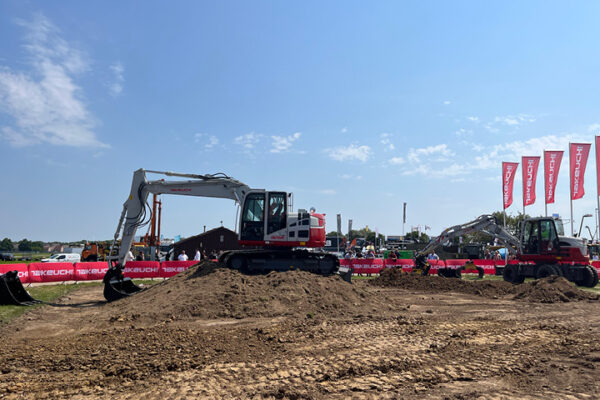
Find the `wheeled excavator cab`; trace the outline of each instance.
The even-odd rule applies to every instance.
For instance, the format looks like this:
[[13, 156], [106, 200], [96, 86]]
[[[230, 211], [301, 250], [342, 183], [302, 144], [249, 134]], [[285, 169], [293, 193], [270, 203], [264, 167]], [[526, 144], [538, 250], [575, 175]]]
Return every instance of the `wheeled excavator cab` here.
[[144, 290], [135, 284], [130, 278], [125, 278], [123, 274], [121, 264], [117, 264], [110, 267], [103, 279], [104, 285], [104, 289], [103, 293], [106, 301], [111, 302], [131, 295]]
[[0, 274], [0, 305], [21, 305], [25, 306], [39, 303], [39, 301], [34, 299], [23, 286], [18, 275], [18, 271], [10, 271], [4, 274]]

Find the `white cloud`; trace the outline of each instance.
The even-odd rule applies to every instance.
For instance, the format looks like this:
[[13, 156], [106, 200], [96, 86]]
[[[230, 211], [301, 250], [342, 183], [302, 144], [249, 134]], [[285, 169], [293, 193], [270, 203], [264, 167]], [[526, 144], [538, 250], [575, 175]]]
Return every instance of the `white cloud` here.
[[123, 89], [124, 79], [124, 66], [120, 62], [116, 62], [109, 67], [111, 71], [114, 75], [114, 81], [109, 85], [109, 89], [110, 93], [113, 97], [120, 95]]
[[449, 157], [454, 155], [454, 152], [451, 151], [446, 144], [441, 144], [434, 146], [430, 146], [423, 148], [419, 148], [415, 149], [411, 148], [407, 156], [408, 160], [414, 163], [420, 163], [422, 156], [427, 156], [436, 155]]
[[479, 122], [479, 118], [475, 116], [468, 116], [467, 119], [472, 122]]
[[495, 133], [499, 131], [499, 127], [505, 126], [516, 129], [525, 124], [534, 122], [538, 119], [535, 116], [527, 114], [521, 113], [522, 114], [513, 115], [497, 116], [491, 121], [485, 124], [484, 126], [489, 132]]
[[343, 127], [340, 132], [342, 133], [346, 133], [348, 131], [347, 127]]
[[360, 175], [355, 175], [357, 176], [350, 174], [344, 174], [340, 176], [342, 177], [340, 178], [347, 180], [353, 179], [356, 180], [361, 180], [362, 178], [362, 176]]
[[71, 47], [59, 34], [59, 30], [43, 15], [37, 14], [32, 21], [21, 21], [17, 22], [26, 30], [24, 47], [29, 55], [28, 61], [34, 72], [30, 73], [14, 71], [5, 66], [0, 66], [0, 111], [11, 117], [15, 121], [13, 126], [3, 126], [0, 135], [14, 146], [24, 146], [43, 143], [58, 145], [82, 147], [110, 147], [98, 140], [93, 130], [96, 124], [94, 119], [83, 102], [82, 89], [74, 83], [74, 77], [88, 70], [89, 66], [86, 57], [79, 51]]
[[275, 153], [285, 152], [289, 151], [295, 141], [297, 141], [301, 136], [301, 132], [297, 132], [292, 135], [288, 136], [271, 136], [272, 142], [272, 147], [270, 152]]
[[203, 144], [203, 148], [207, 150], [209, 150], [213, 148], [219, 144], [219, 140], [216, 136], [203, 133], [196, 133], [194, 137], [195, 142], [198, 143]]
[[600, 123], [595, 123], [588, 126], [588, 131], [592, 133], [599, 134], [600, 132]]
[[371, 154], [371, 148], [366, 145], [361, 145], [351, 144], [348, 146], [341, 146], [324, 150], [328, 153], [329, 157], [337, 161], [348, 161], [355, 160], [365, 162], [370, 158]]
[[391, 151], [395, 150], [395, 145], [391, 142], [390, 138], [394, 135], [387, 133], [382, 133], [380, 136], [380, 143], [385, 146], [383, 151]]
[[261, 140], [262, 136], [261, 134], [256, 134], [254, 132], [239, 136], [235, 138], [234, 139], [234, 144], [239, 145], [248, 150], [249, 150], [253, 149], [256, 145]]
[[463, 128], [459, 128], [455, 133], [456, 136], [459, 137], [465, 137], [472, 136], [473, 132], [472, 130], [468, 130]]
[[451, 101], [447, 100], [442, 103], [445, 105], [450, 105], [451, 103]]
[[389, 158], [388, 162], [393, 165], [400, 165], [405, 163], [405, 159], [401, 157], [394, 157], [390, 159]]

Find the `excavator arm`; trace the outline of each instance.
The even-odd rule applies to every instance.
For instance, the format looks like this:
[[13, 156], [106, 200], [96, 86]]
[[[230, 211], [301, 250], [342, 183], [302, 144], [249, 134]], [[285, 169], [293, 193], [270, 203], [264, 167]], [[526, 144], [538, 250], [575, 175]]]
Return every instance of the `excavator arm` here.
[[501, 226], [493, 215], [482, 215], [476, 219], [467, 223], [450, 227], [446, 229], [438, 236], [432, 239], [425, 248], [415, 254], [415, 264], [416, 270], [423, 271], [424, 274], [427, 274], [429, 268], [426, 258], [428, 254], [434, 251], [445, 243], [456, 237], [475, 232], [482, 232], [492, 237], [505, 245], [509, 252], [516, 253], [520, 251], [521, 245], [519, 239], [514, 236]]
[[[137, 229], [147, 224], [151, 218], [148, 212], [147, 198], [149, 194], [169, 194], [230, 199], [241, 205], [245, 196], [251, 189], [245, 184], [223, 174], [207, 175], [187, 174], [139, 169], [134, 172], [130, 195], [123, 205], [123, 209], [118, 224], [111, 247], [109, 261], [112, 267], [115, 261], [121, 267], [125, 265], [127, 254], [130, 250]], [[185, 181], [170, 181], [160, 180], [148, 181], [145, 173], [151, 173], [192, 179]], [[118, 255], [114, 249], [122, 230], [122, 237], [118, 252]]]

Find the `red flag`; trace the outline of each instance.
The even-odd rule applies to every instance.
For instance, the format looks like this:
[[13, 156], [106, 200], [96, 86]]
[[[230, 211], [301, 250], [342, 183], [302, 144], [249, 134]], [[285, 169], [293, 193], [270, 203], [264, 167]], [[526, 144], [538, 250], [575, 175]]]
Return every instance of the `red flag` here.
[[546, 204], [554, 203], [554, 198], [557, 179], [564, 151], [544, 151], [544, 159], [545, 181], [545, 200]]
[[596, 150], [596, 161], [597, 179], [597, 183], [598, 193], [600, 193], [600, 157], [599, 153], [600, 149], [600, 136], [596, 136], [595, 138]]
[[519, 164], [517, 163], [503, 162], [502, 165], [503, 192], [503, 201], [504, 209], [508, 208], [512, 204], [513, 200], [513, 186], [515, 175], [517, 169]]
[[523, 197], [523, 205], [527, 206], [535, 203], [536, 197], [535, 193], [537, 173], [540, 160], [540, 156], [528, 156], [530, 157], [523, 156], [522, 159]]
[[588, 157], [591, 146], [591, 143], [570, 143], [570, 166], [571, 188], [571, 199], [574, 200], [582, 198], [585, 194], [584, 189], [584, 176]]

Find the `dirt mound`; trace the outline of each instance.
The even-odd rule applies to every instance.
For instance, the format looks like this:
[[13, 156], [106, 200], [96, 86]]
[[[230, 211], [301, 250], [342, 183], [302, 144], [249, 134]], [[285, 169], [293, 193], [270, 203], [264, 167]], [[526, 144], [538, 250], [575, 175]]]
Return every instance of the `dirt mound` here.
[[555, 276], [549, 276], [549, 277], [524, 284], [515, 286], [516, 293], [514, 299], [523, 299], [534, 302], [549, 303], [589, 300], [598, 300], [599, 296], [579, 289], [572, 283], [563, 277]]
[[292, 315], [310, 318], [320, 315], [345, 315], [359, 311], [371, 311], [381, 306], [382, 302], [375, 294], [345, 282], [338, 276], [321, 276], [304, 271], [273, 272], [259, 275], [247, 275], [213, 262], [202, 262], [166, 281], [128, 298], [110, 304], [112, 318], [122, 319], [127, 318], [132, 319], [148, 317], [164, 320], [202, 319], [288, 316]]
[[372, 280], [372, 284], [385, 287], [397, 287], [409, 290], [432, 292], [451, 292], [482, 296], [488, 298], [494, 298], [505, 297], [513, 299], [534, 302], [550, 303], [589, 300], [598, 300], [599, 296], [579, 289], [572, 283], [562, 277], [554, 276], [518, 285], [503, 281], [471, 281], [433, 276], [426, 276], [404, 273], [399, 269], [391, 268], [383, 271], [380, 276]]

